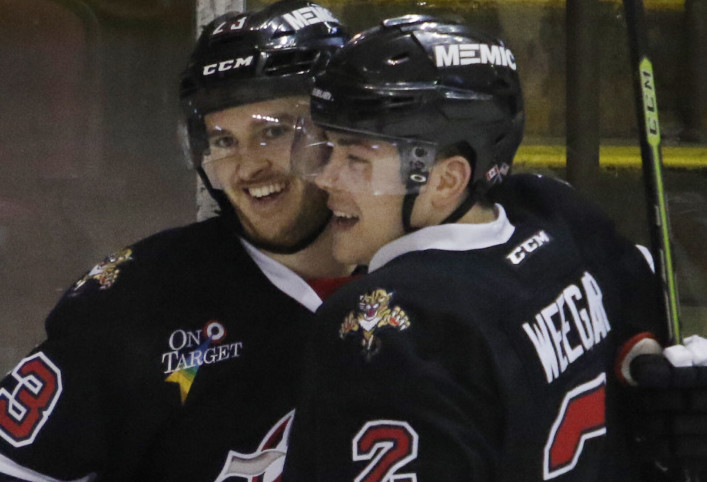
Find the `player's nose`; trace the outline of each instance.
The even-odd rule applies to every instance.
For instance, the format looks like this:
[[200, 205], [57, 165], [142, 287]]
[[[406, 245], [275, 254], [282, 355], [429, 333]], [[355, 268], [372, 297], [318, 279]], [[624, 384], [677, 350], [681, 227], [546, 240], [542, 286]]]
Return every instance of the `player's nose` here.
[[339, 157], [335, 154], [330, 156], [328, 161], [322, 166], [320, 171], [315, 178], [314, 181], [319, 188], [328, 192], [335, 190], [339, 184], [340, 179], [341, 165]]
[[241, 180], [252, 180], [262, 176], [272, 169], [272, 162], [266, 156], [260, 155], [256, 152], [251, 151], [249, 152], [245, 152], [237, 162], [236, 169], [236, 173]]

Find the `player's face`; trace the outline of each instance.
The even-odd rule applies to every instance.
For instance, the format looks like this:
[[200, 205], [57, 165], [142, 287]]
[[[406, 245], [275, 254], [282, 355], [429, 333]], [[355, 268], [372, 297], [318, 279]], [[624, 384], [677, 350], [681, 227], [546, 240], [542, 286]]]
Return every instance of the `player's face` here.
[[315, 183], [330, 194], [328, 204], [333, 213], [332, 224], [334, 236], [334, 257], [341, 263], [366, 265], [379, 248], [404, 234], [401, 216], [404, 189], [400, 172], [400, 158], [396, 147], [392, 144], [374, 139], [333, 132], [326, 132], [333, 148], [328, 162], [317, 176]]
[[295, 124], [300, 117], [308, 115], [309, 106], [306, 98], [288, 97], [239, 106], [205, 115], [206, 128], [209, 144], [209, 152], [204, 158], [204, 169], [215, 188], [224, 190], [234, 208], [246, 233], [254, 240], [284, 247], [295, 245], [321, 227], [329, 215], [326, 205], [326, 194], [311, 183], [292, 175], [290, 168], [290, 151], [293, 141]]

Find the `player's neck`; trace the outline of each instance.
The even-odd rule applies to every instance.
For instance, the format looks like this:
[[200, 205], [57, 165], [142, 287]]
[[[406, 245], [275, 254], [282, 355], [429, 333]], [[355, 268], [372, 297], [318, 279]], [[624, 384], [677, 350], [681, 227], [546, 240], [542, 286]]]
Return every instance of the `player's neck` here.
[[354, 267], [339, 263], [332, 257], [332, 231], [328, 226], [325, 230], [314, 242], [304, 249], [293, 254], [283, 254], [273, 253], [262, 250], [266, 255], [286, 266], [305, 279], [345, 276], [351, 273]]
[[459, 219], [458, 223], [477, 224], [487, 223], [495, 221], [498, 217], [498, 214], [494, 206], [486, 207], [477, 203], [473, 205], [471, 209], [463, 216]]

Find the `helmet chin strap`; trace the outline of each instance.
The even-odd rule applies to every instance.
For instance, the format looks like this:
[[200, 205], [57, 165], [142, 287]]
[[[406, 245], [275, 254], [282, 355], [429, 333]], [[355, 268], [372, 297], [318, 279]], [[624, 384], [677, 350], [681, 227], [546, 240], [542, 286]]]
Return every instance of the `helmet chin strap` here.
[[467, 191], [467, 195], [464, 199], [451, 214], [444, 219], [440, 224], [455, 223], [469, 211], [477, 201], [476, 191]]
[[414, 192], [410, 192], [406, 193], [403, 199], [402, 211], [402, 215], [403, 227], [405, 233], [410, 233], [415, 231], [420, 228], [413, 227], [411, 224], [411, 218], [414, 205], [419, 193], [418, 191]]
[[202, 167], [198, 167], [197, 171], [203, 182], [208, 192], [217, 203], [220, 209], [219, 215], [226, 221], [226, 225], [237, 235], [245, 239], [254, 246], [259, 249], [278, 254], [294, 254], [310, 246], [324, 231], [328, 225], [332, 215], [331, 212], [318, 227], [310, 232], [306, 237], [291, 245], [281, 245], [255, 239], [245, 231], [232, 204], [226, 195], [222, 190], [215, 189], [208, 178]]

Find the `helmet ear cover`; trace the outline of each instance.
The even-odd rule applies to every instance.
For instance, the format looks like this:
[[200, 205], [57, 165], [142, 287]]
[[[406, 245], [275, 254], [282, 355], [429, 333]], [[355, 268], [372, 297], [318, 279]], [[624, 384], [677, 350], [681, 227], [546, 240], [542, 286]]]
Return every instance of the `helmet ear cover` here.
[[[486, 189], [474, 188], [471, 179], [465, 187], [465, 195], [460, 204], [439, 224], [453, 223], [459, 220], [474, 204], [478, 204], [484, 207], [490, 207], [494, 204], [486, 195]], [[457, 156], [463, 158], [469, 165], [473, 173], [475, 162], [475, 154], [472, 148], [466, 143], [462, 141], [458, 143], [441, 149], [436, 156], [436, 160], [440, 160]], [[417, 191], [412, 191], [404, 197], [402, 211], [403, 227], [406, 232], [411, 232], [416, 229], [411, 224], [412, 212], [420, 185]]]

